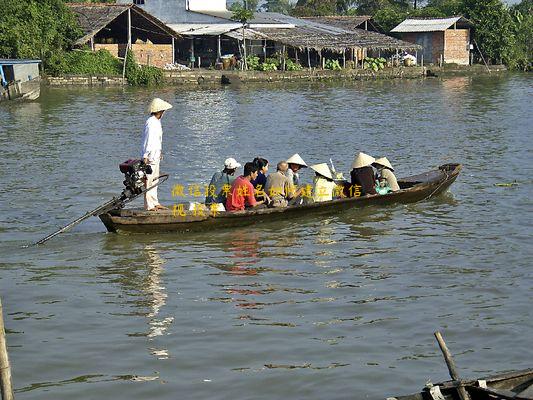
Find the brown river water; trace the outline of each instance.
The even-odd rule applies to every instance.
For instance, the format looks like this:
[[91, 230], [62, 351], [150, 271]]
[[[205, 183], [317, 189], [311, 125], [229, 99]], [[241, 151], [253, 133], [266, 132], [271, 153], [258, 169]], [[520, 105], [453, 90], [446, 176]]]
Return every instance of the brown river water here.
[[[36, 103], [0, 103], [1, 192], [0, 197], [0, 285], [16, 399], [376, 399], [418, 391], [427, 382], [448, 379], [447, 369], [432, 333], [441, 330], [463, 377], [473, 377], [533, 366], [532, 185], [533, 81], [531, 75], [510, 75], [397, 81], [152, 89], [45, 89]], [[119, 162], [138, 156], [147, 103], [156, 94], [175, 105], [164, 117], [164, 157], [161, 169], [172, 177], [159, 191], [163, 204], [173, 204], [172, 185], [205, 184], [229, 155], [243, 162], [261, 155], [274, 163], [298, 151], [309, 164], [330, 160], [346, 174], [356, 151], [390, 158], [399, 177], [421, 172], [449, 162], [461, 162], [465, 169], [447, 194], [416, 204], [366, 208], [327, 216], [309, 216], [239, 229], [191, 234], [109, 234], [95, 217], [40, 247], [23, 248], [122, 191]], [[308, 183], [313, 179], [307, 170], [301, 178]]]

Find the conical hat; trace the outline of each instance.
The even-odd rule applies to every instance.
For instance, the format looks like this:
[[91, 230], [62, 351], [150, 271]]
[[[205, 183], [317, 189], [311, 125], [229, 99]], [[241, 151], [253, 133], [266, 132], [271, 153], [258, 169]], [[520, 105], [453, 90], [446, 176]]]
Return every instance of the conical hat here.
[[333, 177], [329, 168], [327, 164], [325, 163], [321, 163], [319, 164], [311, 165], [310, 168], [321, 175], [329, 179], [333, 180]]
[[356, 168], [360, 168], [364, 167], [369, 166], [375, 161], [375, 158], [364, 153], [360, 152], [355, 158], [351, 166], [352, 169]]
[[285, 161], [289, 164], [294, 164], [299, 165], [303, 167], [307, 167], [307, 165], [304, 160], [300, 157], [300, 155], [296, 153], [288, 159]]
[[161, 111], [165, 111], [172, 108], [173, 106], [167, 102], [159, 98], [154, 98], [151, 102], [147, 109], [147, 112], [151, 114], [151, 113], [155, 113]]
[[383, 158], [376, 159], [374, 162], [374, 163], [387, 168], [391, 170], [392, 171], [394, 171], [394, 169], [387, 158], [385, 157], [381, 157]]

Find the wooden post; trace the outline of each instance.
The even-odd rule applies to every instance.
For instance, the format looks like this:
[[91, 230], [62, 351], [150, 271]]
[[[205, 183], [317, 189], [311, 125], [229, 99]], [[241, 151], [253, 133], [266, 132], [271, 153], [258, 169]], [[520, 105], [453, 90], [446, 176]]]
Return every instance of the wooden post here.
[[319, 56], [319, 63], [321, 67], [321, 69], [324, 69], [324, 61], [322, 55], [322, 50], [321, 48], [318, 54]]
[[345, 70], [346, 66], [346, 51], [347, 50], [343, 49], [343, 67]]
[[130, 47], [131, 49], [132, 39], [131, 14], [131, 8], [128, 8], [127, 20], [128, 38], [128, 47]]
[[176, 38], [172, 37], [172, 63], [175, 64], [175, 39]]
[[124, 58], [123, 69], [122, 76], [123, 84], [125, 84], [125, 79], [126, 65], [128, 53], [128, 47], [126, 47], [125, 55]]
[[441, 334], [438, 330], [434, 334], [438, 342], [440, 348], [442, 352], [450, 374], [451, 378], [458, 383], [457, 389], [461, 400], [470, 400], [470, 397], [464, 386], [461, 381], [457, 370], [451, 354], [447, 347]]
[[307, 47], [307, 51], [308, 67], [311, 72], [311, 65], [310, 56], [310, 52], [309, 47]]
[[217, 62], [220, 62], [221, 58], [221, 37], [222, 36], [218, 35], [217, 40]]
[[94, 37], [95, 36], [91, 37], [90, 42], [90, 46], [92, 51], [96, 50], [95, 49], [94, 44]]
[[4, 325], [2, 304], [0, 298], [0, 383], [2, 396], [2, 400], [13, 400], [14, 398], [12, 383], [11, 372], [7, 349], [7, 346], [5, 336], [5, 329]]
[[285, 71], [286, 67], [286, 47], [287, 46], [283, 45], [282, 50], [282, 70]]
[[298, 65], [299, 61], [298, 52], [298, 48], [295, 48], [295, 61]]

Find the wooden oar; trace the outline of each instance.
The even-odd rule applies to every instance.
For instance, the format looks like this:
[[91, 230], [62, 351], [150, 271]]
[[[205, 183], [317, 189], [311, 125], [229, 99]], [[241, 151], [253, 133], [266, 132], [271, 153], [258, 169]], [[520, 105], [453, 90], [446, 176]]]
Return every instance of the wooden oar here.
[[471, 400], [469, 395], [465, 388], [465, 387], [460, 378], [451, 354], [447, 347], [445, 342], [440, 332], [438, 331], [434, 333], [440, 348], [442, 352], [449, 371], [451, 377], [455, 384], [457, 384], [457, 389], [459, 396], [462, 400]]

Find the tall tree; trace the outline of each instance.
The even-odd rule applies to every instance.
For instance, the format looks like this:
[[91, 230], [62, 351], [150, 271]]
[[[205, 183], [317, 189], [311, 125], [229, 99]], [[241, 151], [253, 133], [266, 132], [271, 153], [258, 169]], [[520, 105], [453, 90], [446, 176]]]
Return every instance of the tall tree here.
[[507, 65], [512, 59], [512, 52], [515, 42], [514, 27], [512, 18], [508, 8], [503, 4], [501, 0], [463, 0], [463, 6], [464, 16], [470, 19], [474, 24], [474, 37], [484, 56], [494, 63], [503, 63]]
[[231, 19], [238, 21], [242, 24], [243, 51], [243, 61], [244, 69], [247, 69], [247, 52], [246, 47], [245, 28], [249, 20], [253, 19], [254, 15], [252, 11], [242, 7], [240, 8], [235, 8], [232, 15]]
[[262, 5], [262, 9], [263, 9], [268, 12], [275, 12], [290, 15], [294, 7], [289, 0], [266, 0], [264, 4]]
[[298, 0], [294, 9], [293, 14], [297, 16], [314, 16], [335, 15], [337, 8], [337, 0]]
[[0, 57], [15, 58], [40, 58], [45, 68], [60, 58], [63, 51], [71, 47], [76, 38], [82, 35], [74, 16], [62, 0], [2, 0], [2, 10], [0, 18]]

